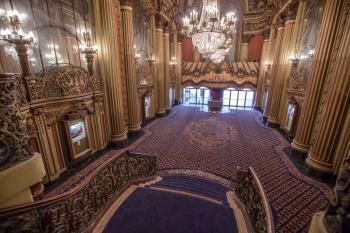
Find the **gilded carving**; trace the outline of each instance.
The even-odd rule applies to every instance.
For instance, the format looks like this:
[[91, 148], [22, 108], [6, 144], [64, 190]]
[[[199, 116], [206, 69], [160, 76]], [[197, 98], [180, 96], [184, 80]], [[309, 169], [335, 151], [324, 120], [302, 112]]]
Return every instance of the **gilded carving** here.
[[32, 101], [37, 100], [51, 98], [57, 98], [67, 96], [71, 96], [84, 94], [93, 92], [100, 88], [99, 80], [94, 76], [90, 76], [87, 71], [80, 67], [71, 65], [60, 67], [51, 67], [38, 74], [35, 76], [27, 77], [27, 82], [29, 94]]
[[28, 135], [26, 125], [26, 114], [21, 111], [21, 84], [19, 75], [1, 75], [0, 80], [0, 161], [1, 169], [4, 169], [15, 162], [23, 160], [32, 155], [32, 151], [28, 148]]
[[86, 182], [83, 187], [70, 195], [61, 197], [57, 199], [45, 201], [20, 209], [16, 215], [4, 214], [2, 213], [0, 219], [0, 232], [38, 232], [45, 233], [58, 232], [62, 233], [69, 232], [80, 232], [89, 229], [98, 215], [102, 213], [111, 203], [114, 198], [122, 192], [125, 187], [133, 181], [154, 176], [156, 173], [156, 159], [152, 156], [137, 154], [124, 154], [116, 157], [112, 160], [103, 165], [98, 172], [92, 175]]
[[[349, 216], [350, 210], [350, 167], [343, 166], [340, 170], [335, 187], [334, 187], [331, 199], [328, 207], [326, 213], [324, 221], [325, 221], [328, 232], [333, 233], [337, 233], [348, 232], [350, 229], [350, 214]], [[350, 153], [349, 151], [346, 160], [345, 158], [345, 163], [350, 163]]]
[[255, 181], [250, 171], [241, 171], [238, 166], [236, 176], [236, 180], [235, 191], [240, 201], [245, 205], [251, 221], [254, 228], [255, 232], [260, 233], [267, 232], [267, 217], [265, 211], [261, 194]]

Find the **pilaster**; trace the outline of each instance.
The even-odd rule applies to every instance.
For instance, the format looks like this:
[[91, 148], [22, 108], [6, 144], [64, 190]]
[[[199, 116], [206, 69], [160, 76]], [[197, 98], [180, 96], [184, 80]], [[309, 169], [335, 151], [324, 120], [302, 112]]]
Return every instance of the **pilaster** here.
[[292, 144], [292, 148], [305, 153], [309, 151], [311, 143], [311, 137], [321, 97], [325, 81], [327, 75], [333, 46], [338, 25], [339, 17], [344, 0], [335, 0], [333, 1], [326, 1], [324, 11], [317, 42], [315, 49], [316, 52], [314, 58], [312, 69], [309, 78], [306, 90], [306, 95], [297, 128], [295, 137]]
[[[311, 148], [306, 161], [307, 165], [322, 172], [332, 172], [334, 161], [338, 158], [335, 158], [336, 152], [336, 147], [342, 130], [348, 126], [343, 125], [348, 113], [348, 107], [350, 103], [349, 94], [350, 96], [350, 80], [348, 70], [350, 63], [350, 48], [349, 44], [350, 38], [350, 20], [347, 19], [343, 31], [344, 33], [341, 39], [339, 49], [334, 62], [333, 71], [326, 76], [327, 82], [330, 85], [326, 93], [324, 108], [324, 114], [317, 116], [321, 118], [320, 121], [319, 130], [316, 135], [314, 143]], [[346, 17], [348, 17], [348, 13], [347, 11]]]
[[160, 14], [158, 12], [156, 15], [156, 31], [157, 51], [156, 63], [157, 69], [157, 106], [158, 104], [157, 110], [157, 114], [160, 115], [164, 115], [165, 113], [164, 96], [165, 92], [164, 87], [164, 57], [163, 36], [163, 21]]
[[112, 142], [118, 143], [127, 139], [127, 133], [124, 116], [123, 105], [121, 71], [120, 56], [118, 47], [120, 41], [117, 35], [117, 29], [119, 26], [116, 20], [116, 8], [113, 0], [107, 0], [105, 1], [93, 1], [94, 5], [92, 8], [94, 11], [96, 35], [99, 48], [99, 59], [97, 59], [99, 66], [99, 71], [104, 84], [105, 97], [107, 117], [109, 133]]
[[271, 105], [273, 97], [274, 91], [274, 86], [275, 82], [276, 74], [277, 69], [280, 55], [281, 47], [284, 31], [284, 26], [280, 24], [277, 30], [276, 42], [274, 46], [273, 61], [272, 59], [271, 75], [270, 84], [268, 93], [268, 97], [264, 112], [264, 117], [269, 117], [270, 113]]
[[122, 30], [123, 50], [124, 62], [124, 66], [126, 85], [127, 100], [128, 120], [128, 130], [131, 132], [136, 132], [140, 130], [140, 106], [137, 90], [136, 69], [135, 60], [133, 23], [132, 12], [133, 11], [132, 6], [129, 1], [121, 1], [121, 8]]
[[168, 111], [170, 110], [171, 106], [169, 95], [170, 81], [170, 53], [169, 48], [170, 50], [169, 39], [169, 30], [168, 26], [165, 26], [163, 30], [163, 42], [164, 62], [164, 88], [165, 92], [164, 96], [165, 110]]

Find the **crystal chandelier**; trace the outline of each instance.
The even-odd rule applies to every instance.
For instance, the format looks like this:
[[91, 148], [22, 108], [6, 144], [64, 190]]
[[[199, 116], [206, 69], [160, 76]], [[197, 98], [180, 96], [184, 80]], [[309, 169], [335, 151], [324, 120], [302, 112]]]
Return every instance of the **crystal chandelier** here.
[[192, 38], [193, 45], [198, 48], [199, 52], [206, 58], [211, 58], [211, 55], [215, 53], [224, 46], [228, 38], [233, 31], [233, 28], [235, 20], [235, 14], [232, 12], [228, 12], [225, 17], [220, 18], [220, 12], [218, 6], [218, 0], [203, 0], [203, 4], [201, 10], [201, 14], [198, 20], [198, 13], [195, 9], [190, 13], [190, 17], [183, 18], [183, 33], [188, 36]]

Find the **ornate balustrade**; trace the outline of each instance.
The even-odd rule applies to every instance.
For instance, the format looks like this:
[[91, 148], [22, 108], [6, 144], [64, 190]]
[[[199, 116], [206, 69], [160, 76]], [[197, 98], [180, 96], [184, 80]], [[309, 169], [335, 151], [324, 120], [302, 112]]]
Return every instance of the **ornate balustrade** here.
[[237, 170], [236, 179], [235, 191], [237, 195], [241, 202], [245, 205], [253, 227], [256, 233], [274, 233], [274, 227], [272, 213], [270, 206], [261, 184], [255, 172], [252, 167], [249, 167], [248, 171]]
[[0, 232], [81, 232], [91, 230], [95, 222], [103, 213], [124, 190], [133, 183], [145, 179], [152, 177], [156, 174], [156, 157], [124, 151], [123, 152], [110, 158], [89, 175], [83, 182], [73, 189], [64, 193], [39, 201], [11, 208], [0, 210]]

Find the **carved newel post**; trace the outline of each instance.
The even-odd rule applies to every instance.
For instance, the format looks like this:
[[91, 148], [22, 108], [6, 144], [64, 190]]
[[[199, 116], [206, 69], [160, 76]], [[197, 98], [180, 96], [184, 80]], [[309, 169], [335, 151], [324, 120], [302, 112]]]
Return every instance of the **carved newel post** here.
[[28, 147], [28, 136], [26, 126], [26, 115], [21, 110], [21, 99], [23, 98], [21, 92], [20, 76], [12, 74], [1, 74], [0, 77], [0, 143], [0, 163], [1, 169], [7, 168], [14, 163], [25, 159], [29, 156], [33, 154], [32, 150]]
[[309, 233], [345, 233], [350, 232], [350, 150], [339, 172], [336, 184], [331, 195], [330, 201], [326, 211], [317, 212], [313, 217], [310, 228]]

